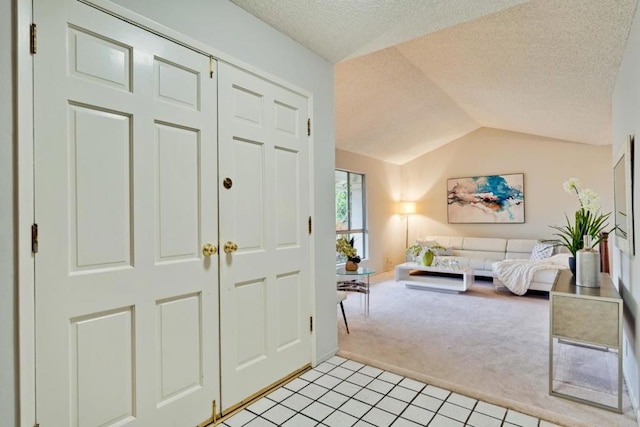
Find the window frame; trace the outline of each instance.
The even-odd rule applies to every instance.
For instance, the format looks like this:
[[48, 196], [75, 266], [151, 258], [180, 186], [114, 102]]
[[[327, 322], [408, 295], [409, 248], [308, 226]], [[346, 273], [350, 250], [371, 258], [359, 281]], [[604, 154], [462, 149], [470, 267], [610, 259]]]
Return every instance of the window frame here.
[[[366, 259], [368, 255], [368, 242], [367, 219], [366, 174], [339, 168], [335, 168], [334, 173], [334, 182], [336, 172], [346, 173], [347, 175], [346, 179], [347, 187], [346, 191], [347, 195], [347, 229], [343, 230], [336, 229], [336, 239], [343, 235], [349, 239], [350, 239], [352, 234], [358, 234], [362, 235], [362, 254], [358, 254], [362, 259]], [[351, 175], [358, 175], [361, 177], [362, 195], [362, 228], [355, 229], [351, 228], [352, 218], [352, 202], [351, 179]], [[344, 264], [344, 261], [340, 261], [336, 260], [336, 265]], [[334, 215], [337, 215], [335, 203], [334, 204]], [[335, 195], [335, 186], [334, 188], [334, 197]]]

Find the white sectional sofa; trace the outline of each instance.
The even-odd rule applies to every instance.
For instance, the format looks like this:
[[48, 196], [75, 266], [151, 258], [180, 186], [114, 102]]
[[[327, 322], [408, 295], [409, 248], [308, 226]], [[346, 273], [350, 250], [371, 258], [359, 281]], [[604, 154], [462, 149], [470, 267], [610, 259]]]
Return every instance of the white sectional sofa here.
[[[515, 239], [471, 237], [435, 236], [428, 236], [418, 240], [422, 242], [436, 242], [447, 249], [445, 257], [457, 260], [459, 266], [471, 266], [474, 270], [474, 275], [479, 276], [493, 278], [493, 283], [498, 287], [505, 287], [494, 275], [492, 266], [495, 262], [507, 259], [530, 259], [532, 251], [538, 240], [530, 239]], [[535, 273], [528, 289], [535, 290], [550, 291], [560, 270], [543, 270]]]

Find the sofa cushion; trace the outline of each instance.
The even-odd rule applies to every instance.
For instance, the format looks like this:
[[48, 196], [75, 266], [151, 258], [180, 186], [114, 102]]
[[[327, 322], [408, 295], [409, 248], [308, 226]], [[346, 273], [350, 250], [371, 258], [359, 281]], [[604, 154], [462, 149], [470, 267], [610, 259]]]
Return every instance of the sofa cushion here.
[[457, 263], [458, 267], [462, 268], [463, 267], [468, 267], [470, 264], [470, 258], [466, 257], [449, 256], [447, 257], [442, 257], [443, 260], [455, 260]]
[[485, 270], [486, 258], [461, 257], [456, 257], [460, 266], [469, 266], [476, 270]]
[[478, 250], [454, 250], [453, 252], [455, 256], [460, 257], [466, 257], [478, 259], [489, 259], [493, 261], [505, 259], [505, 253], [503, 252], [482, 251]]
[[513, 252], [530, 253], [536, 244], [539, 243], [539, 240], [531, 239], [508, 239], [506, 251], [509, 252]]
[[462, 268], [465, 267], [473, 267], [475, 275], [489, 276], [490, 277], [492, 273], [492, 264], [497, 261], [493, 259], [488, 259], [484, 257], [477, 258], [464, 256], [460, 257], [455, 256], [451, 257], [446, 257], [446, 259], [456, 260], [458, 267]]
[[507, 243], [507, 247], [505, 259], [529, 259], [532, 251], [535, 246], [539, 241], [532, 239], [509, 239]]
[[533, 277], [532, 282], [546, 283], [550, 283], [551, 284], [555, 282], [556, 276], [558, 272], [558, 270], [541, 270], [534, 273]]
[[470, 266], [474, 268], [474, 270], [485, 270], [492, 271], [492, 264], [497, 261], [491, 259], [483, 258], [470, 258], [469, 263]]
[[493, 238], [487, 238], [465, 237], [463, 241], [462, 250], [477, 251], [500, 252], [504, 253], [506, 251], [507, 239]]

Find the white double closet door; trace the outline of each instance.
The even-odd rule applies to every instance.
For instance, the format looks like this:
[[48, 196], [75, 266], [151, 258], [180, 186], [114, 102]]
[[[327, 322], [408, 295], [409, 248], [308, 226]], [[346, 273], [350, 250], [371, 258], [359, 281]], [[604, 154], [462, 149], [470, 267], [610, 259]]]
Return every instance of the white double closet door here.
[[[221, 255], [220, 270], [222, 401], [225, 408], [235, 404], [292, 372], [292, 367], [300, 368], [311, 362], [310, 303], [310, 256], [308, 227], [309, 209], [309, 183], [307, 123], [307, 99], [262, 79], [221, 63], [219, 69], [219, 114], [220, 120], [219, 173], [222, 184], [219, 190]], [[237, 245], [239, 249], [229, 254], [224, 252], [225, 241]]]
[[[212, 400], [227, 408], [310, 362], [309, 311], [309, 252], [306, 219], [308, 215], [307, 99], [227, 65], [217, 70], [215, 61], [74, 0], [35, 0], [34, 17], [39, 33], [38, 53], [34, 56], [35, 220], [39, 229], [39, 249], [35, 257], [36, 419], [44, 426], [194, 426], [211, 416]], [[207, 243], [219, 249], [218, 254], [204, 254]], [[222, 184], [225, 176], [234, 182], [228, 190]], [[227, 240], [235, 252], [222, 251]]]

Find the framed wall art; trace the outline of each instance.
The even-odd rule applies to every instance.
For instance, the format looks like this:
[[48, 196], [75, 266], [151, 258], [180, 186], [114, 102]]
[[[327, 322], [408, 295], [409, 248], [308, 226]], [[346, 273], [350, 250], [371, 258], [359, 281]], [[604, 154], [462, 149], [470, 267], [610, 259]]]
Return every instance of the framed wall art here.
[[633, 205], [633, 172], [634, 164], [633, 160], [634, 152], [634, 136], [630, 135], [625, 143], [620, 147], [613, 160], [614, 196], [614, 217], [616, 228], [614, 232], [614, 238], [615, 246], [630, 256], [634, 255]]
[[447, 180], [447, 214], [449, 223], [525, 223], [524, 173], [517, 174], [511, 174], [480, 176], [460, 178], [452, 178]]

